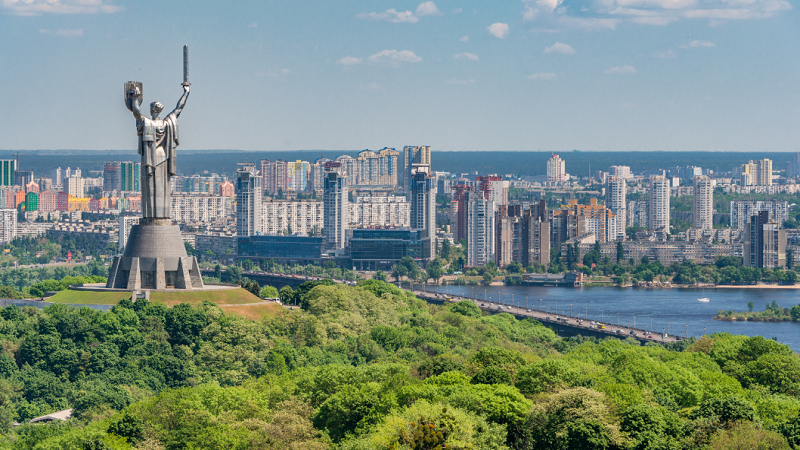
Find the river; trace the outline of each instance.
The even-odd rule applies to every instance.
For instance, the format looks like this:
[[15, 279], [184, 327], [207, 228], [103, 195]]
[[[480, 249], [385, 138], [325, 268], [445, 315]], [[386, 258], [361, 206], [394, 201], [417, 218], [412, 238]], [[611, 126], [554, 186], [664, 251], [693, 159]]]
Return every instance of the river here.
[[[755, 305], [754, 311], [761, 311], [774, 300], [780, 307], [790, 307], [800, 303], [800, 291], [792, 289], [743, 289], [648, 288], [583, 287], [579, 288], [524, 286], [482, 286], [426, 286], [424, 290], [467, 296], [507, 304], [513, 303], [538, 309], [554, 311], [557, 306], [559, 314], [578, 316], [592, 320], [601, 320], [628, 325], [636, 324], [638, 328], [651, 328], [657, 332], [669, 330], [670, 334], [699, 337], [704, 334], [723, 332], [753, 336], [759, 335], [788, 345], [796, 352], [800, 352], [800, 322], [736, 322], [713, 320], [718, 310], [746, 311], [748, 302], [753, 301]], [[696, 302], [701, 297], [709, 297], [710, 303]]]

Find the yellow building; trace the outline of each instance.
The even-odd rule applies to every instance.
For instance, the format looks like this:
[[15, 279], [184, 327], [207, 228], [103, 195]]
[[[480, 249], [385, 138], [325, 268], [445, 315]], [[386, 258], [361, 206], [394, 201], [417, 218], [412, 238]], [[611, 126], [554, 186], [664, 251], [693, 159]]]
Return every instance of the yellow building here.
[[89, 206], [90, 198], [86, 197], [74, 197], [70, 194], [68, 201], [69, 207], [69, 211], [90, 211]]

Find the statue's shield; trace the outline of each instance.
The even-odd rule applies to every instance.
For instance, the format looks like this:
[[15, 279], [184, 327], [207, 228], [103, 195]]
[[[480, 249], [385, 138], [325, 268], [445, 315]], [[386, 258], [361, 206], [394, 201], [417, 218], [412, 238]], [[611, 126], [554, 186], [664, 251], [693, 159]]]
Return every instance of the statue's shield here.
[[126, 107], [130, 110], [132, 110], [132, 104], [130, 103], [132, 98], [136, 98], [140, 106], [143, 100], [143, 83], [136, 81], [128, 81], [124, 83], [124, 98]]

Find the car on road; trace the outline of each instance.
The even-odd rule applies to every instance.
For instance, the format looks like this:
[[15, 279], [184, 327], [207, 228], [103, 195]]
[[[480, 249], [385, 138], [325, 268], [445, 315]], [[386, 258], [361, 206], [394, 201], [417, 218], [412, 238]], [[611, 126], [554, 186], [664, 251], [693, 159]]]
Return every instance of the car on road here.
[[623, 331], [618, 329], [613, 332], [617, 334], [623, 333], [621, 332]]
[[600, 326], [601, 329], [605, 329], [607, 327], [603, 326]]
[[634, 331], [632, 330], [628, 333], [631, 335], [635, 336], [638, 334]]
[[526, 312], [531, 312], [531, 310], [530, 309], [526, 309]]
[[483, 303], [480, 304], [481, 307], [485, 307], [485, 304]]

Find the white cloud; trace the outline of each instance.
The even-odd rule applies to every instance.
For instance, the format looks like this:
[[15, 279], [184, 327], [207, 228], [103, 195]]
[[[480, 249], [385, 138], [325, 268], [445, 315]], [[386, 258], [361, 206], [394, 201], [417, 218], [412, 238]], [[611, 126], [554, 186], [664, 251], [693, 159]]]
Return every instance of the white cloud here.
[[527, 79], [532, 81], [539, 80], [552, 80], [556, 78], [556, 74], [554, 73], [538, 73], [527, 76]]
[[384, 50], [367, 57], [368, 61], [378, 64], [384, 64], [395, 65], [406, 62], [414, 63], [421, 62], [422, 58], [416, 55], [413, 51], [407, 50], [398, 51], [396, 50]]
[[667, 59], [668, 58], [675, 58], [676, 56], [675, 52], [671, 50], [665, 50], [667, 51], [655, 52], [651, 55], [655, 58]]
[[708, 41], [694, 40], [689, 43], [689, 44], [681, 46], [681, 48], [711, 48], [715, 47], [715, 44]]
[[380, 21], [385, 21], [393, 23], [416, 23], [419, 19], [413, 15], [412, 11], [397, 11], [394, 9], [389, 9], [381, 13], [371, 12], [373, 13], [361, 13], [356, 16], [356, 18]]
[[83, 14], [106, 13], [114, 13], [124, 10], [123, 7], [111, 5], [108, 1], [102, 0], [1, 0], [0, 7], [9, 11], [13, 14], [20, 15], [63, 14]]
[[564, 6], [561, 0], [523, 0], [522, 18], [527, 21], [540, 20], [558, 23], [565, 27], [574, 27], [586, 30], [595, 30], [614, 29], [621, 22], [657, 26], [664, 26], [681, 20], [694, 19], [708, 20], [709, 25], [716, 26], [732, 20], [744, 20], [768, 18], [793, 9], [792, 0], [594, 0], [575, 2]]
[[598, 18], [578, 18], [564, 15], [559, 17], [558, 21], [560, 24], [570, 28], [576, 28], [588, 31], [603, 30], [615, 30], [617, 25], [622, 21], [620, 19]]
[[454, 14], [458, 14], [462, 12], [463, 10], [463, 8], [459, 7], [454, 9], [453, 9], [452, 13]]
[[508, 24], [498, 22], [491, 25], [487, 28], [490, 34], [496, 37], [501, 39], [505, 37], [509, 32], [509, 28]]
[[460, 53], [453, 56], [454, 59], [465, 59], [474, 61], [478, 61], [479, 57], [476, 55], [472, 53], [464, 52], [465, 53]]
[[269, 69], [271, 70], [257, 72], [256, 75], [260, 77], [273, 78], [279, 78], [277, 77], [293, 74], [289, 69], [283, 68], [285, 69]]
[[469, 40], [469, 36], [467, 35], [463, 36], [458, 40], [461, 42], [468, 42]]
[[628, 75], [637, 73], [634, 67], [627, 65], [623, 66], [618, 66], [610, 68], [604, 71], [605, 74], [617, 74]]
[[567, 44], [557, 42], [550, 47], [546, 47], [544, 50], [545, 53], [558, 53], [568, 55], [573, 55], [576, 53], [575, 49], [571, 46]]
[[438, 9], [436, 5], [433, 1], [427, 1], [419, 4], [416, 10], [416, 15], [420, 17], [426, 15], [439, 15], [442, 13]]
[[337, 63], [342, 65], [345, 66], [350, 66], [360, 64], [363, 60], [362, 58], [354, 57], [348, 55], [338, 60]]
[[451, 79], [446, 81], [447, 84], [456, 85], [465, 85], [472, 84], [476, 81], [473, 79], [462, 80], [458, 79]]
[[255, 22], [247, 26], [250, 28], [257, 28], [259, 23]]
[[84, 29], [60, 29], [54, 32], [48, 29], [42, 29], [38, 31], [43, 34], [53, 35], [72, 38], [77, 37], [82, 37], [84, 33]]

